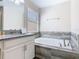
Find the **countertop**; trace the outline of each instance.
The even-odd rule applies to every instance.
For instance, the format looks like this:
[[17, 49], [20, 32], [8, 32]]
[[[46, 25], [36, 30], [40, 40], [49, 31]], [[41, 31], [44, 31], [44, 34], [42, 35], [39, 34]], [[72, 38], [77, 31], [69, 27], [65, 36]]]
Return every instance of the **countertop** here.
[[25, 34], [14, 34], [10, 35], [12, 34], [6, 35], [0, 35], [0, 41], [3, 40], [11, 39], [24, 37], [32, 36], [37, 34], [39, 33], [27, 33]]

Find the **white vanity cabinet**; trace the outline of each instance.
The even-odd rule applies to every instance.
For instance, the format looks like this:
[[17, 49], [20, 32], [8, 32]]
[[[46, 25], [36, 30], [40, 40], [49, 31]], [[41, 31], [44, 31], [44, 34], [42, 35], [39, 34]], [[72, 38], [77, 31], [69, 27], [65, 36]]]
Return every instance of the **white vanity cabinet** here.
[[25, 59], [33, 59], [35, 55], [35, 49], [34, 42], [32, 41], [28, 43], [25, 45]]
[[4, 50], [4, 59], [24, 59], [24, 45], [18, 45], [15, 47], [13, 47], [9, 49]]
[[36, 56], [35, 55], [34, 49], [35, 51], [34, 47], [35, 49], [34, 44], [34, 37], [33, 36], [31, 37], [26, 37], [20, 38], [9, 40], [5, 40], [4, 42], [4, 46], [3, 59], [32, 59]]

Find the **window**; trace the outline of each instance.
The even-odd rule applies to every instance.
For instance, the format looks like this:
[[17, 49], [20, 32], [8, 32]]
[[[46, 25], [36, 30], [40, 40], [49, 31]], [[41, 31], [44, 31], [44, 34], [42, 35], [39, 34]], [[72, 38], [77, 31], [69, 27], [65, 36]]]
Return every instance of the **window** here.
[[38, 19], [38, 13], [33, 10], [30, 8], [28, 8], [28, 17], [29, 21], [31, 21], [37, 23]]
[[39, 17], [39, 13], [30, 8], [28, 8], [28, 32], [38, 32], [38, 25]]

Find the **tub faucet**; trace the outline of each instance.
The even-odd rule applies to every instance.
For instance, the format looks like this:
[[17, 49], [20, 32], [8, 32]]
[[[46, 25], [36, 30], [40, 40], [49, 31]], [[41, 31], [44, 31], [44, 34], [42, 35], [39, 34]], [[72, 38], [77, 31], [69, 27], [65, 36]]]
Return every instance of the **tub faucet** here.
[[60, 47], [62, 47], [62, 44], [60, 42]]
[[64, 38], [64, 45], [66, 48], [66, 43]]
[[66, 45], [70, 46], [70, 42]]

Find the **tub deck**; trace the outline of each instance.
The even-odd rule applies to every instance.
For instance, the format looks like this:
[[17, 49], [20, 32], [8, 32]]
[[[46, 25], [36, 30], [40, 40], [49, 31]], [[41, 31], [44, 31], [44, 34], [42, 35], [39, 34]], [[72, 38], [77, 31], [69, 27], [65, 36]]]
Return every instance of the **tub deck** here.
[[[36, 55], [46, 56], [44, 57], [48, 56], [49, 57], [50, 55], [50, 59], [53, 57], [51, 56], [55, 56], [60, 57], [64, 59], [64, 58], [69, 59], [77, 59], [78, 58], [79, 59], [79, 52], [72, 49], [72, 47], [70, 43], [69, 44], [69, 40], [65, 40], [66, 47], [64, 44], [64, 40], [62, 39], [58, 39], [48, 38], [44, 38], [42, 37], [40, 38], [35, 39], [36, 49]], [[67, 45], [68, 44], [70, 45]]]

